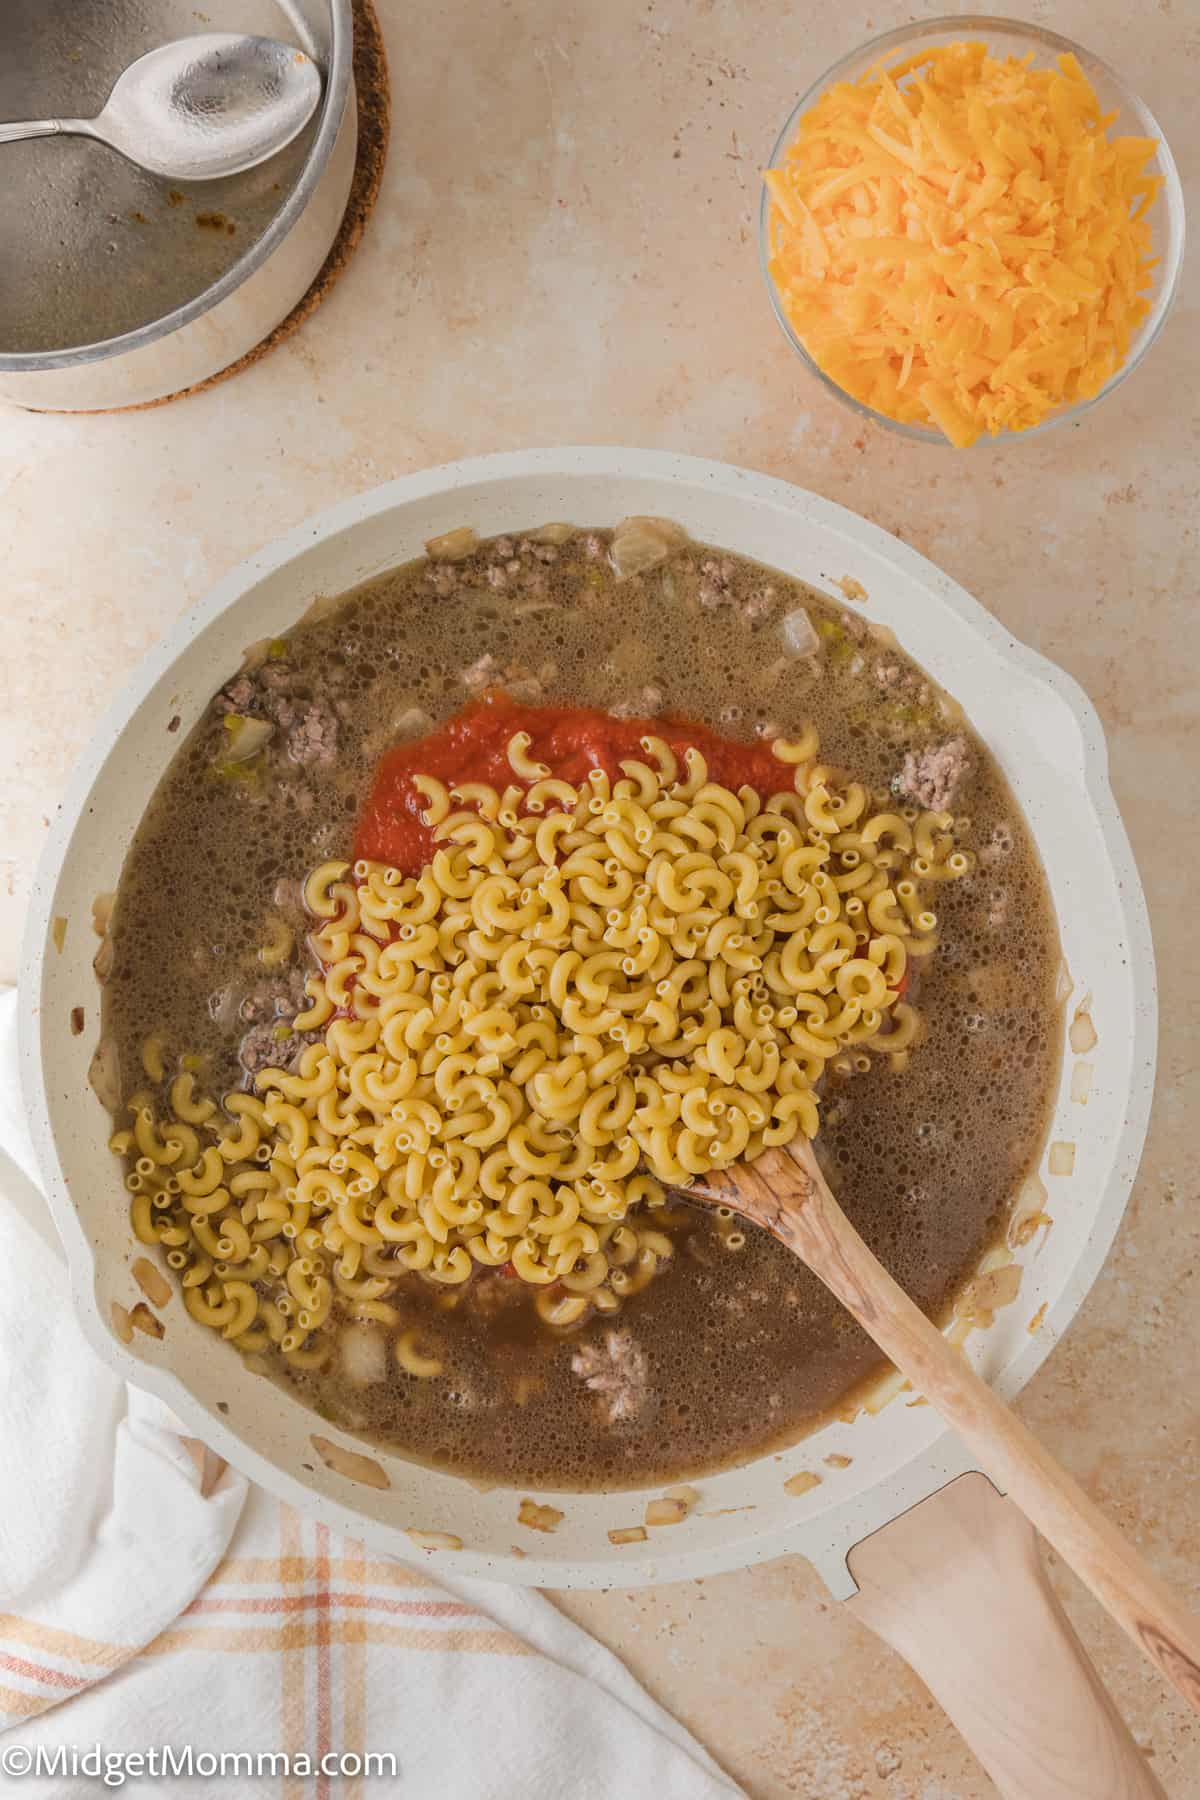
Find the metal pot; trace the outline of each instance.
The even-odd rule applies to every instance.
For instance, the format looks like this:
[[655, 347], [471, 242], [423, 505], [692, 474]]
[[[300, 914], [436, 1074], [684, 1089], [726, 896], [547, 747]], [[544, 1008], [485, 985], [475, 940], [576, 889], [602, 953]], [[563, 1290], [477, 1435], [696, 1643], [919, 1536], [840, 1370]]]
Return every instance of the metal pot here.
[[[180, 391], [217, 374], [262, 341], [304, 295], [329, 251], [344, 213], [355, 166], [357, 123], [353, 77], [352, 0], [255, 0], [251, 8], [210, 6], [206, 29], [249, 29], [298, 42], [324, 71], [325, 92], [315, 121], [292, 148], [248, 175], [193, 188], [185, 197], [139, 173], [103, 146], [64, 138], [4, 147], [8, 204], [33, 234], [22, 280], [34, 283], [26, 313], [35, 349], [0, 345], [0, 398], [34, 410], [92, 411], [137, 405]], [[138, 0], [20, 0], [0, 28], [0, 112], [81, 113], [103, 98], [113, 74], [151, 44], [198, 29], [192, 8], [163, 0], [150, 37]], [[168, 295], [168, 310], [126, 329], [119, 321], [133, 290]], [[247, 246], [213, 279], [211, 273], [225, 217], [242, 219]], [[47, 215], [65, 251], [66, 277], [54, 275], [56, 253], [47, 244]], [[92, 65], [103, 52], [102, 72], [71, 53], [76, 39], [87, 46]], [[275, 180], [285, 193], [281, 204], [270, 190]], [[57, 71], [65, 61], [69, 86]]]

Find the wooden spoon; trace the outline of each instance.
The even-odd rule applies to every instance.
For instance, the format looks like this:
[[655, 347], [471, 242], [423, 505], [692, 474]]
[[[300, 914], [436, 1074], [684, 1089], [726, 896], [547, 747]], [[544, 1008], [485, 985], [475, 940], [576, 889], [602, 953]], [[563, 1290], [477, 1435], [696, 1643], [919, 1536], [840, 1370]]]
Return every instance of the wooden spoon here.
[[1070, 1566], [1193, 1710], [1200, 1712], [1200, 1626], [1112, 1524], [888, 1274], [849, 1221], [825, 1181], [808, 1141], [800, 1137], [785, 1149], [770, 1149], [752, 1164], [740, 1164], [706, 1177], [696, 1196], [732, 1206], [794, 1251], [847, 1309], [918, 1393], [924, 1396], [976, 1454], [985, 1470]]

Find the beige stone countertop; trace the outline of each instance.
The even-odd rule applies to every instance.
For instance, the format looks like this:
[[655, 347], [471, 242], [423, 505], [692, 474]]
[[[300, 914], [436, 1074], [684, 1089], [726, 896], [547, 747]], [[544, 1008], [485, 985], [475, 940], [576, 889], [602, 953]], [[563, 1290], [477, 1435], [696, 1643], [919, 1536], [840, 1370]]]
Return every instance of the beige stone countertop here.
[[[803, 373], [772, 319], [757, 265], [758, 172], [795, 97], [828, 64], [867, 36], [939, 7], [888, 0], [782, 7], [751, 0], [513, 0], [494, 6], [379, 3], [394, 68], [394, 134], [380, 205], [356, 260], [326, 305], [290, 342], [232, 382], [150, 413], [69, 418], [0, 411], [4, 655], [0, 679], [0, 978], [12, 977], [30, 873], [68, 770], [105, 705], [168, 624], [238, 560], [322, 506], [403, 472], [473, 452], [575, 441], [665, 447], [745, 464], [834, 498], [903, 537], [965, 585], [1017, 635], [1070, 670], [1095, 700], [1110, 737], [1113, 780], [1148, 892], [1163, 988], [1158, 1098], [1138, 1185], [1113, 1256], [1068, 1336], [1026, 1390], [1018, 1410], [1167, 1577], [1197, 1604], [1200, 1243], [1196, 1141], [1200, 933], [1192, 916], [1200, 742], [1197, 726], [1198, 328], [1194, 280], [1141, 371], [1079, 426], [961, 456], [866, 427]], [[700, 1583], [566, 1598], [568, 1611], [616, 1649], [758, 1800], [982, 1800], [996, 1791], [912, 1675], [833, 1602], [805, 1563], [791, 1559]], [[1200, 13], [1195, 0], [1154, 0], [1141, 9], [1102, 0], [1027, 1], [1027, 14], [1093, 47], [1150, 102], [1188, 178], [1200, 157]], [[1070, 1578], [1060, 1588], [1114, 1695], [1173, 1798], [1200, 1794], [1200, 1727]]]

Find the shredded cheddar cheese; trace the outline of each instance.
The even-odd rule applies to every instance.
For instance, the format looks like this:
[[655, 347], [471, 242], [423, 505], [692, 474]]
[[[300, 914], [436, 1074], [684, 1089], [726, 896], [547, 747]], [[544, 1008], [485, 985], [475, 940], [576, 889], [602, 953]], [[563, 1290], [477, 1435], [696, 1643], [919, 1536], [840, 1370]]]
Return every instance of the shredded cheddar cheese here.
[[993, 59], [982, 42], [962, 42], [922, 53], [831, 87], [802, 118], [782, 167], [769, 170], [771, 277], [791, 325], [818, 366], [852, 397], [895, 420], [939, 428], [953, 444], [965, 448], [981, 434], [1028, 429], [1058, 408], [1094, 396], [1123, 364], [1135, 326], [1148, 312], [1153, 267], [1147, 211], [1161, 183], [1145, 170], [1158, 145], [1147, 138], [1111, 138], [1095, 92], [1074, 56], [1059, 56], [1056, 68], [1034, 69], [1030, 59]]

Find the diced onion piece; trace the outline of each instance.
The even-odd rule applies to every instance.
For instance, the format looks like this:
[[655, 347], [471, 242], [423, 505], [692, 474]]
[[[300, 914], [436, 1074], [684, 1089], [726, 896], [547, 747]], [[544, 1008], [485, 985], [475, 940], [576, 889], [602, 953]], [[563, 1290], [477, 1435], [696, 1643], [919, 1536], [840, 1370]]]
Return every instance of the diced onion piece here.
[[803, 608], [797, 608], [786, 615], [781, 623], [781, 631], [785, 647], [793, 656], [808, 656], [818, 650], [820, 641], [807, 611]]
[[1095, 1065], [1087, 1060], [1079, 1060], [1073, 1065], [1070, 1090], [1072, 1102], [1087, 1105]]
[[344, 593], [318, 594], [309, 604], [298, 623], [304, 624], [315, 623], [339, 610], [345, 598]]
[[610, 1542], [616, 1546], [647, 1541], [649, 1535], [643, 1525], [609, 1530], [607, 1534]]
[[892, 1368], [873, 1385], [863, 1402], [863, 1410], [874, 1416], [881, 1412], [896, 1398], [899, 1393], [910, 1387], [909, 1383], [900, 1371]]
[[952, 1348], [961, 1349], [977, 1325], [977, 1320], [969, 1310], [955, 1315], [945, 1333], [946, 1341]]
[[1074, 1142], [1056, 1141], [1050, 1145], [1048, 1160], [1048, 1172], [1053, 1176], [1070, 1176], [1074, 1172], [1076, 1153], [1076, 1146]]
[[270, 638], [262, 638], [247, 646], [244, 652], [240, 666], [242, 672], [253, 673], [263, 666], [271, 656], [274, 640]]
[[521, 1501], [518, 1513], [518, 1522], [531, 1529], [547, 1533], [554, 1532], [564, 1516], [562, 1510], [535, 1502], [532, 1498], [526, 1497]]
[[225, 715], [224, 725], [228, 740], [221, 748], [217, 761], [224, 766], [233, 766], [248, 762], [262, 750], [273, 734], [274, 726], [269, 720], [234, 713]]
[[1049, 1227], [1052, 1223], [1050, 1215], [1040, 1208], [1035, 1211], [1020, 1213], [1013, 1220], [1008, 1233], [1008, 1241], [1015, 1248], [1019, 1248], [1030, 1242], [1040, 1229]]
[[145, 1257], [139, 1257], [132, 1265], [131, 1272], [136, 1282], [151, 1304], [161, 1308], [170, 1301], [173, 1291], [172, 1287], [157, 1267]]
[[815, 1472], [806, 1470], [797, 1473], [786, 1480], [783, 1485], [786, 1493], [793, 1497], [799, 1497], [821, 1485], [822, 1477]]
[[648, 1501], [645, 1511], [644, 1520], [646, 1527], [669, 1526], [683, 1521], [688, 1515], [689, 1508], [682, 1500], [665, 1498]]
[[460, 1551], [463, 1547], [463, 1540], [458, 1535], [442, 1531], [407, 1528], [405, 1533], [418, 1547], [428, 1550]]
[[1023, 1276], [1023, 1266], [1014, 1262], [1005, 1266], [992, 1269], [974, 1279], [969, 1285], [968, 1291], [971, 1310], [977, 1316], [981, 1313], [991, 1313], [1015, 1300], [1019, 1292]]
[[61, 953], [65, 943], [68, 924], [68, 918], [63, 915], [57, 915], [52, 919], [51, 935], [52, 941], [57, 952]]
[[97, 936], [103, 937], [107, 933], [116, 897], [115, 891], [107, 891], [94, 896], [91, 909], [93, 929]]
[[[101, 1104], [110, 1112], [115, 1112], [119, 1106], [122, 1098], [117, 1046], [113, 1039], [105, 1037], [100, 1040], [89, 1064], [88, 1081]], [[106, 939], [105, 943], [110, 944], [112, 940]]]
[[828, 1467], [838, 1470], [842, 1470], [852, 1465], [853, 1458], [841, 1453], [831, 1453], [823, 1459]]
[[1094, 1049], [1099, 1040], [1090, 1012], [1092, 996], [1087, 994], [1076, 1009], [1071, 1022], [1068, 1037], [1071, 1050], [1076, 1054], [1085, 1055]]
[[362, 1453], [350, 1450], [322, 1436], [313, 1434], [310, 1439], [314, 1449], [325, 1466], [349, 1479], [377, 1489], [390, 1489], [390, 1478], [377, 1460]]
[[425, 543], [426, 553], [432, 561], [450, 563], [465, 560], [478, 547], [479, 539], [474, 529], [470, 527], [460, 527], [432, 538]]
[[97, 981], [102, 984], [106, 983], [111, 974], [115, 955], [115, 948], [111, 934], [106, 933], [100, 943], [92, 964]]
[[129, 1322], [132, 1328], [156, 1339], [162, 1339], [165, 1333], [165, 1327], [163, 1323], [144, 1302], [138, 1302], [129, 1312]]
[[615, 529], [610, 549], [610, 559], [619, 580], [646, 572], [663, 562], [688, 541], [687, 533], [677, 524], [667, 519], [653, 516], [630, 516], [619, 523]]
[[348, 1382], [357, 1387], [372, 1385], [385, 1379], [388, 1373], [387, 1341], [377, 1326], [365, 1323], [357, 1323], [344, 1328], [339, 1341], [339, 1355], [342, 1374]]
[[409, 706], [396, 717], [393, 724], [393, 731], [399, 738], [411, 738], [423, 736], [433, 730], [433, 720], [430, 714], [419, 706]]
[[531, 531], [526, 534], [531, 542], [559, 546], [569, 540], [574, 534], [575, 529], [571, 524], [560, 522], [550, 522]]

